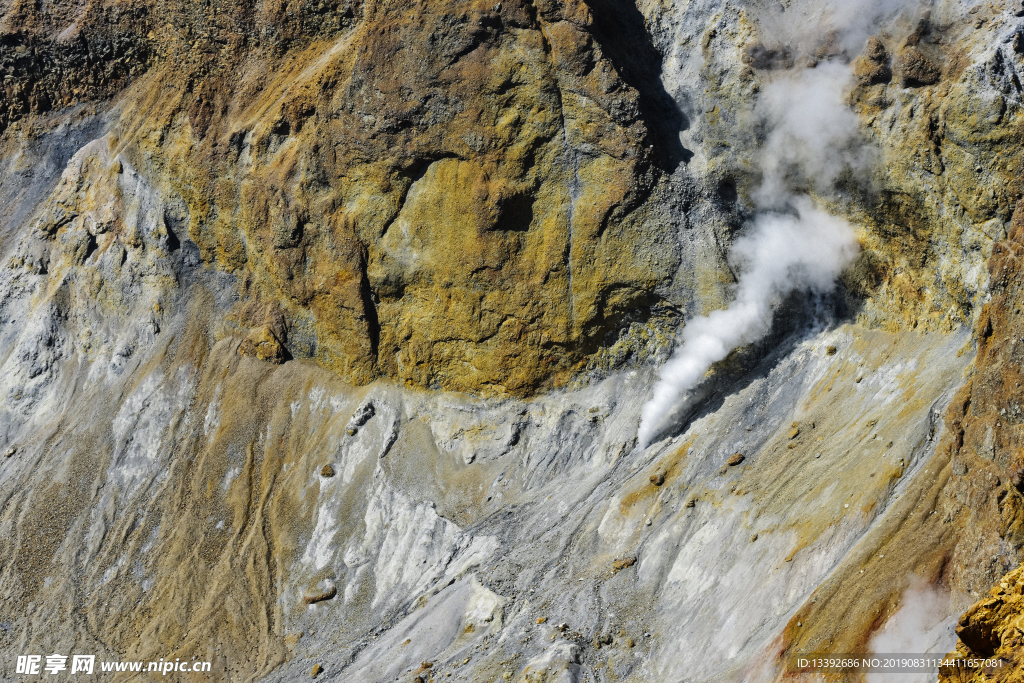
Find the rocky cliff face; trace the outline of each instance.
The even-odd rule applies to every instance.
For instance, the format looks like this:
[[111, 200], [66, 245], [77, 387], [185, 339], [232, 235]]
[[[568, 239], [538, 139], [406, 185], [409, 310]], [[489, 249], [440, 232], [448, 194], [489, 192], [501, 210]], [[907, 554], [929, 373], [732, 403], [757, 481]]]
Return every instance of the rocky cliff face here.
[[[0, 397], [0, 640], [12, 678], [15, 654], [79, 652], [110, 660], [208, 659], [221, 680], [293, 680], [316, 669], [327, 680], [597, 681], [770, 680], [786, 676], [793, 653], [877, 651], [910, 629], [914, 648], [953, 648], [957, 615], [1024, 559], [1018, 435], [1017, 272], [1022, 245], [1024, 22], [1017, 6], [947, 1], [890, 12], [852, 47], [827, 32], [810, 33], [811, 49], [781, 40], [778, 10], [767, 3], [693, 2], [250, 2], [126, 0], [118, 3], [0, 3], [0, 53], [6, 92], [0, 104]], [[865, 162], [822, 193], [796, 172], [791, 184], [855, 226], [861, 249], [834, 296], [787, 298], [766, 338], [719, 363], [656, 444], [637, 447], [639, 413], [682, 324], [729, 302], [737, 272], [728, 250], [753, 217], [765, 132], [759, 101], [772, 83], [827, 62], [850, 66], [844, 108], [855, 113]], [[996, 596], [963, 616], [957, 654], [1016, 657], [1012, 599]], [[905, 625], [924, 608], [931, 630]]]
[[[54, 197], [40, 230], [52, 235], [90, 224], [107, 225], [116, 248], [131, 249], [138, 238], [119, 231], [119, 178], [140, 176], [153, 186], [153, 229], [196, 244], [203, 262], [238, 277], [240, 302], [229, 315], [235, 332], [265, 346], [257, 355], [276, 358], [307, 358], [359, 385], [382, 375], [429, 388], [520, 395], [564, 380], [631, 315], [645, 319], [668, 304], [665, 284], [680, 266], [672, 221], [645, 201], [658, 189], [657, 155], [642, 114], [644, 99], [622, 76], [595, 39], [593, 11], [582, 2], [541, 8], [515, 3], [408, 8], [403, 4], [264, 6], [183, 3], [160, 9], [142, 4], [116, 12], [132, 36], [117, 39], [119, 28], [108, 28], [96, 42], [139, 41], [157, 63], [120, 92], [116, 117], [96, 149], [82, 154], [82, 178]], [[58, 36], [38, 35], [41, 69], [66, 42], [91, 40], [83, 26], [111, 20], [111, 11], [88, 6]], [[119, 167], [92, 195], [81, 190], [93, 172]], [[23, 78], [47, 94], [47, 81], [31, 81], [32, 66]], [[59, 21], [42, 13], [27, 25]]]

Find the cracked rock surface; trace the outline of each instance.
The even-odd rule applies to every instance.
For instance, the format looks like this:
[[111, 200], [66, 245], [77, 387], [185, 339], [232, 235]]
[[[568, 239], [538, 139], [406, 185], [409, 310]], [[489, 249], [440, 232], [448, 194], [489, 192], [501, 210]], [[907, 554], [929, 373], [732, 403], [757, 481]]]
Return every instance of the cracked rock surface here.
[[0, 3], [5, 96], [0, 108], [0, 636], [3, 680], [13, 679], [13, 653], [91, 653], [101, 660], [201, 659], [219, 680], [456, 681], [765, 681], [783, 678], [795, 652], [867, 652], [902, 623], [925, 583], [941, 597], [929, 615], [938, 646], [960, 657], [1020, 657], [1014, 590], [1024, 555], [1019, 368], [1024, 140], [1022, 18], [1015, 6], [936, 0], [926, 21], [890, 20], [853, 53], [820, 52], [850, 65], [849, 105], [874, 156], [867, 176], [822, 201], [853, 224], [862, 250], [832, 296], [787, 298], [764, 339], [719, 362], [655, 444], [637, 447], [639, 414], [685, 321], [728, 304], [737, 276], [727, 254], [750, 220], [760, 143], [755, 106], [766, 85], [810, 64], [792, 48], [774, 42], [759, 1], [461, 0], [457, 2], [191, 0], [48, 3]]

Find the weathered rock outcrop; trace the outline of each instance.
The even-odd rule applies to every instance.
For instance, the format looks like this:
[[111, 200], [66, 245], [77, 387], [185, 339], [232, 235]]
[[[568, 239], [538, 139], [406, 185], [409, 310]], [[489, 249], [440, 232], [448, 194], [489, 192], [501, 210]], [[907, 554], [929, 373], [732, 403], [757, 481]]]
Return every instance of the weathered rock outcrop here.
[[[1022, 559], [1024, 519], [1018, 427], [1019, 262], [1024, 252], [1023, 24], [1011, 7], [944, 5], [892, 17], [854, 50], [830, 32], [791, 45], [771, 33], [776, 3], [476, 0], [265, 2], [206, 0], [40, 3], [17, 0], [0, 8], [0, 60], [6, 71], [0, 130], [0, 642], [5, 653], [90, 653], [107, 660], [211, 660], [221, 680], [404, 680], [775, 680], [796, 652], [861, 652], [912, 603], [919, 580], [940, 588], [940, 628]], [[848, 98], [869, 155], [815, 199], [856, 226], [862, 250], [834, 298], [784, 301], [765, 342], [735, 350], [680, 407], [678, 423], [649, 448], [636, 447], [638, 417], [680, 323], [725, 304], [736, 276], [725, 255], [750, 221], [764, 135], [756, 103], [767, 84], [831, 60], [850, 65]], [[1002, 597], [967, 614], [958, 652], [1016, 656], [1013, 574]], [[794, 172], [795, 189], [810, 192], [815, 182]]]
[[[153, 23], [154, 8], [142, 4], [116, 15], [127, 24], [146, 16], [136, 27], [157, 65], [120, 94], [121, 109], [100, 153], [105, 163], [129, 166], [152, 185], [167, 208], [158, 220], [174, 240], [193, 240], [205, 262], [238, 276], [241, 302], [231, 316], [241, 333], [262, 327], [263, 307], [274, 306], [284, 319], [275, 336], [294, 358], [309, 358], [359, 384], [383, 375], [424, 386], [489, 393], [523, 394], [553, 381], [560, 384], [630, 315], [647, 316], [679, 262], [672, 227], [643, 205], [656, 184], [650, 136], [641, 116], [640, 94], [622, 78], [593, 35], [593, 11], [581, 1], [541, 8], [515, 1], [500, 3], [424, 4], [411, 11], [404, 2], [255, 10], [227, 3], [171, 5], [165, 26]], [[95, 207], [96, 195], [75, 189], [53, 199], [49, 223], [39, 231], [56, 239]], [[15, 65], [15, 78], [27, 79], [59, 50], [69, 31], [87, 41], [74, 25], [42, 48], [32, 68]], [[119, 233], [114, 207], [103, 209], [114, 240], [130, 249], [133, 236]], [[92, 8], [72, 18], [83, 25], [103, 25], [108, 15]], [[53, 26], [73, 19], [36, 10], [38, 24]], [[88, 166], [77, 186], [93, 181]], [[34, 24], [11, 15], [8, 22]]]
[[1022, 616], [1024, 612], [1024, 592], [1021, 579], [1024, 567], [1019, 567], [999, 580], [999, 584], [991, 589], [990, 595], [973, 606], [960, 618], [956, 630], [959, 640], [956, 650], [948, 656], [950, 660], [940, 671], [939, 681], [1004, 681], [1008, 683], [1022, 680], [1024, 665], [1022, 658]]
[[[1020, 364], [1019, 355], [1021, 257], [1024, 253], [1024, 200], [1018, 206], [1008, 238], [998, 244], [989, 263], [991, 299], [985, 306], [978, 324], [978, 353], [973, 380], [959, 392], [949, 419], [953, 432], [953, 475], [947, 488], [951, 510], [964, 518], [951, 565], [951, 580], [975, 594], [998, 582], [990, 597], [973, 606], [961, 619], [957, 632], [961, 642], [952, 657], [963, 661], [945, 671], [945, 680], [1015, 680], [1020, 671], [1016, 622], [1021, 610], [1013, 597], [1019, 593], [1020, 568], [999, 579], [1007, 569], [1021, 564], [1024, 541], [1024, 498], [1021, 493], [1024, 462], [1021, 458]], [[997, 658], [1004, 659], [1005, 669], [968, 665], [970, 660]]]

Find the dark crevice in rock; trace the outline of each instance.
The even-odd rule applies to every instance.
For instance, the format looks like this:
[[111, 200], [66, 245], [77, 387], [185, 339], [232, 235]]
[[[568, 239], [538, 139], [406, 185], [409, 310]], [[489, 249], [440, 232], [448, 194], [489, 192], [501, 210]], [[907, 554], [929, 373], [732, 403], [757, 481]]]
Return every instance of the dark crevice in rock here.
[[615, 2], [611, 0], [586, 0], [594, 15], [593, 34], [624, 81], [639, 93], [642, 117], [650, 132], [650, 140], [654, 145], [654, 162], [665, 171], [672, 172], [679, 164], [688, 162], [694, 154], [683, 146], [679, 138], [679, 133], [689, 128], [689, 121], [672, 96], [666, 92], [660, 78], [662, 67], [662, 57], [655, 47], [645, 25], [645, 19], [633, 2]]
[[379, 299], [371, 287], [366, 270], [365, 264], [362, 270], [360, 291], [366, 320], [372, 360], [375, 367], [378, 363], [378, 357], [381, 328], [377, 310]]

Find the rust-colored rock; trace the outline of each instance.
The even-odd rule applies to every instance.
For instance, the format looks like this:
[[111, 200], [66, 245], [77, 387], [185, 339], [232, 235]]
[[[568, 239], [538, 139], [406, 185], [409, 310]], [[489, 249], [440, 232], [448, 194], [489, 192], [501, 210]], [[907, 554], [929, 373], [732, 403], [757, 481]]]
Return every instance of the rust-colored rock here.
[[[1018, 683], [1024, 679], [1024, 567], [1019, 567], [1006, 576], [990, 591], [990, 595], [972, 606], [959, 620], [956, 630], [959, 640], [955, 651], [947, 657], [957, 662], [940, 669], [939, 681], [946, 683], [993, 681], [1004, 683]], [[1000, 660], [997, 666], [982, 666], [984, 660]]]
[[330, 589], [322, 593], [310, 596], [305, 596], [303, 599], [303, 604], [310, 605], [333, 599], [337, 594], [336, 587], [332, 586]]
[[941, 76], [941, 70], [927, 57], [915, 47], [906, 47], [899, 53], [894, 61], [894, 67], [902, 87], [915, 88], [934, 84], [938, 82]]
[[630, 555], [616, 560], [612, 564], [613, 573], [616, 573], [635, 564], [637, 560], [636, 556]]
[[860, 84], [865, 85], [873, 85], [887, 83], [891, 80], [892, 72], [889, 63], [889, 53], [879, 39], [873, 36], [868, 39], [864, 52], [854, 61], [854, 74]]
[[274, 333], [267, 327], [262, 327], [249, 333], [239, 347], [239, 353], [244, 356], [253, 357], [263, 361], [279, 364], [284, 362], [286, 358], [286, 352], [283, 346]]
[[734, 453], [727, 461], [727, 465], [732, 466], [736, 466], [740, 464], [745, 460], [745, 456], [741, 453]]

